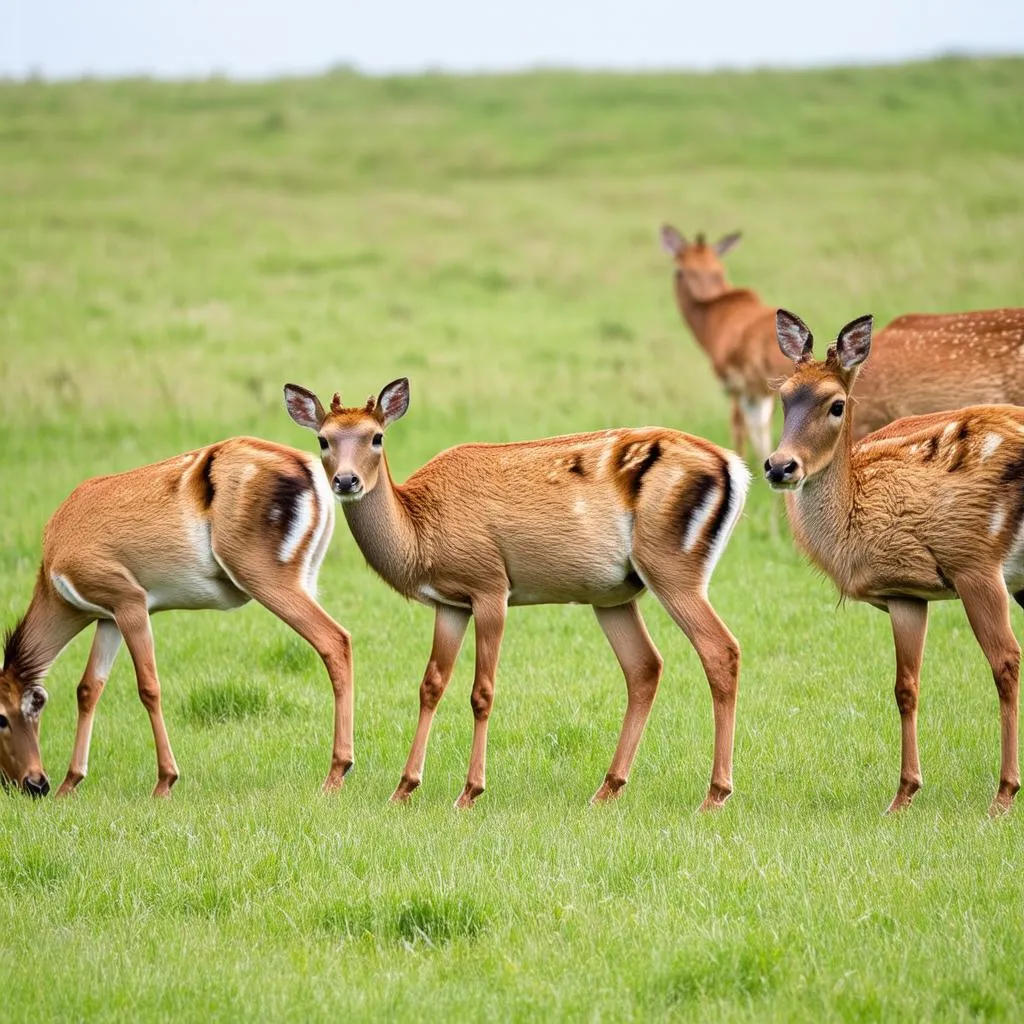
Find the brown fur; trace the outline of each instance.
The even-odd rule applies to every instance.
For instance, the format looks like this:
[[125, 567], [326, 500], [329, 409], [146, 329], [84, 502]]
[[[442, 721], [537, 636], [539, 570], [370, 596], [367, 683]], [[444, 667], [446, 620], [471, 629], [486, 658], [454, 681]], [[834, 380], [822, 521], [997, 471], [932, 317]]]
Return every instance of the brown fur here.
[[[68, 793], [85, 777], [94, 710], [123, 636], [134, 661], [140, 696], [150, 715], [157, 749], [158, 779], [155, 795], [167, 795], [178, 774], [162, 717], [160, 690], [149, 622], [150, 612], [172, 608], [233, 608], [255, 598], [299, 632], [323, 656], [335, 689], [335, 747], [327, 788], [337, 788], [351, 764], [351, 666], [348, 635], [324, 613], [313, 597], [317, 571], [333, 529], [334, 509], [321, 469], [306, 453], [253, 438], [235, 438], [146, 467], [84, 481], [55, 512], [44, 530], [42, 567], [28, 611], [8, 642], [0, 689], [0, 713], [8, 713], [12, 699], [39, 679], [69, 640], [91, 622], [99, 620], [89, 662], [78, 691], [79, 720], [72, 762], [60, 793]], [[6, 776], [19, 779], [19, 764], [0, 762]]]
[[[892, 617], [898, 664], [897, 700], [904, 722], [904, 765], [893, 810], [907, 805], [921, 782], [916, 749], [916, 694], [929, 600], [961, 598], [976, 635], [991, 663], [1003, 710], [1004, 731], [1001, 779], [993, 810], [1007, 809], [1019, 786], [1016, 729], [1019, 647], [1009, 627], [1009, 595], [1024, 586], [1024, 407], [980, 406], [901, 419], [853, 443], [859, 406], [849, 401], [860, 363], [868, 355], [845, 351], [846, 327], [825, 361], [799, 363], [781, 391], [786, 421], [780, 446], [768, 461], [769, 481], [791, 487], [785, 501], [797, 542], [815, 564], [832, 578], [843, 595], [886, 609]], [[790, 314], [780, 311], [780, 342], [787, 317], [790, 331], [805, 327]], [[846, 405], [839, 418], [833, 414], [837, 401]]]
[[871, 359], [858, 382], [855, 439], [863, 437], [897, 418], [981, 404], [1003, 404], [1024, 405], [1024, 308], [1007, 308], [972, 312], [941, 314], [907, 314], [892, 321], [873, 339]]
[[[714, 766], [706, 807], [719, 806], [731, 791], [731, 754], [739, 648], [706, 600], [705, 588], [715, 558], [727, 540], [745, 498], [747, 475], [739, 460], [706, 441], [664, 428], [621, 429], [511, 444], [463, 444], [439, 454], [399, 486], [392, 480], [383, 451], [372, 440], [408, 408], [408, 382], [401, 379], [384, 388], [376, 404], [362, 409], [334, 408], [326, 415], [313, 393], [290, 385], [285, 394], [292, 417], [324, 438], [323, 464], [336, 486], [359, 486], [341, 495], [346, 519], [368, 563], [399, 593], [436, 608], [434, 647], [421, 688], [420, 718], [409, 759], [394, 798], [404, 801], [421, 781], [427, 739], [436, 705], [447, 684], [471, 614], [476, 619], [477, 665], [472, 701], [476, 723], [467, 782], [458, 805], [468, 807], [483, 790], [487, 724], [507, 607], [516, 604], [579, 603], [593, 606], [625, 673], [630, 700], [619, 746], [597, 800], [613, 797], [625, 782], [656, 690], [661, 664], [634, 602], [648, 585], [697, 647], [713, 690], [716, 726]], [[708, 478], [705, 505], [695, 509], [685, 503], [691, 479]]]
[[780, 355], [775, 335], [775, 307], [766, 305], [753, 290], [730, 286], [721, 257], [739, 239], [738, 233], [709, 246], [701, 234], [692, 244], [667, 224], [662, 230], [663, 243], [672, 255], [675, 265], [674, 290], [679, 312], [711, 362], [715, 373], [732, 401], [731, 421], [733, 445], [742, 456], [748, 436], [760, 461], [766, 457], [771, 447], [770, 425], [774, 403], [774, 384], [792, 371], [789, 362]]

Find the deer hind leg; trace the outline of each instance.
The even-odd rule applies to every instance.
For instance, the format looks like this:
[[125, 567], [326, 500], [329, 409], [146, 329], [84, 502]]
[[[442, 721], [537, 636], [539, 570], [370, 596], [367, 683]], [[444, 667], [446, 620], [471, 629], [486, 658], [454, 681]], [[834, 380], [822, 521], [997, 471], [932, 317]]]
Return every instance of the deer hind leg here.
[[1011, 629], [1009, 617], [1009, 599], [1001, 576], [989, 578], [964, 578], [953, 580], [964, 606], [972, 629], [990, 664], [1000, 703], [1001, 725], [1001, 762], [999, 787], [989, 809], [990, 816], [1008, 811], [1021, 785], [1018, 758], [1018, 714], [1021, 649]]
[[111, 620], [103, 619], [98, 621], [96, 631], [85, 671], [77, 689], [78, 717], [74, 746], [67, 774], [56, 795], [59, 799], [70, 794], [87, 775], [90, 746], [95, 710], [120, 647], [122, 638], [118, 626]]
[[470, 617], [469, 610], [438, 604], [435, 610], [435, 624], [431, 655], [420, 688], [420, 704], [419, 717], [413, 742], [401, 779], [391, 798], [392, 802], [406, 802], [422, 780], [427, 745], [436, 709], [448, 685], [463, 641]]
[[255, 566], [232, 567], [232, 571], [246, 592], [290, 627], [316, 650], [324, 664], [330, 679], [334, 695], [334, 724], [331, 765], [322, 787], [325, 793], [340, 789], [346, 776], [354, 764], [354, 725], [353, 662], [350, 634], [331, 618], [304, 588], [295, 569], [272, 561]]
[[169, 797], [172, 787], [179, 777], [176, 762], [170, 744], [162, 712], [161, 691], [157, 670], [151, 624], [144, 594], [141, 590], [138, 597], [115, 608], [115, 622], [123, 637], [134, 664], [140, 698], [149, 715], [153, 731], [157, 757], [158, 781], [153, 793], [153, 797]]
[[732, 792], [732, 761], [740, 661], [740, 649], [738, 643], [718, 616], [704, 595], [702, 586], [695, 585], [663, 554], [658, 557], [649, 558], [637, 567], [649, 587], [690, 641], [700, 658], [712, 694], [714, 721], [714, 748], [711, 780], [708, 793], [699, 810], [706, 811], [720, 809]]
[[927, 602], [913, 599], [889, 600], [888, 606], [893, 634], [896, 658], [895, 700], [901, 717], [901, 766], [899, 787], [886, 813], [894, 813], [909, 807], [916, 792], [922, 787], [922, 777], [919, 760], [917, 736], [917, 712], [921, 665], [927, 630], [928, 614]]
[[476, 660], [471, 702], [474, 718], [474, 728], [469, 766], [465, 788], [454, 805], [459, 809], [469, 809], [485, 789], [487, 734], [489, 717], [492, 710], [494, 687], [507, 609], [506, 594], [473, 602], [473, 615], [475, 619]]
[[745, 457], [747, 429], [740, 398], [736, 395], [731, 395], [731, 421], [732, 447], [741, 458]]
[[600, 803], [617, 797], [628, 780], [632, 764], [656, 695], [662, 672], [663, 662], [646, 629], [637, 604], [633, 601], [617, 607], [594, 609], [597, 619], [615, 654], [625, 677], [627, 689], [627, 706], [617, 747], [605, 779], [590, 802]]

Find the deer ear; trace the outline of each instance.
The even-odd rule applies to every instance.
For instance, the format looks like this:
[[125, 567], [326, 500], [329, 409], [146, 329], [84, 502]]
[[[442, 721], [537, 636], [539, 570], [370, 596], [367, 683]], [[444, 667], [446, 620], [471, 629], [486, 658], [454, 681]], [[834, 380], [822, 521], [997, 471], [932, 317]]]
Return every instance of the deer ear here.
[[403, 377], [391, 382], [382, 389], [378, 397], [375, 414], [382, 426], [387, 427], [405, 415], [408, 409], [410, 400], [409, 385], [408, 379]]
[[284, 397], [287, 410], [292, 419], [299, 425], [315, 431], [319, 430], [326, 416], [320, 401], [314, 393], [298, 385], [287, 383], [284, 387]]
[[680, 255], [687, 248], [689, 244], [685, 238], [671, 225], [666, 224], [661, 227], [660, 235], [662, 246], [668, 253], [674, 256]]
[[719, 256], [723, 256], [737, 244], [741, 239], [742, 235], [740, 231], [736, 231], [722, 237], [714, 246], [715, 251]]
[[850, 370], [862, 364], [867, 358], [870, 352], [873, 321], [873, 316], [869, 314], [855, 319], [843, 327], [838, 334], [836, 346], [840, 364], [844, 370]]
[[48, 698], [46, 690], [41, 685], [32, 685], [25, 688], [22, 698], [22, 712], [24, 717], [30, 719], [36, 719], [40, 716]]
[[808, 361], [811, 357], [813, 352], [813, 336], [804, 322], [796, 315], [780, 307], [776, 314], [776, 327], [778, 343], [783, 354], [795, 362], [799, 363]]

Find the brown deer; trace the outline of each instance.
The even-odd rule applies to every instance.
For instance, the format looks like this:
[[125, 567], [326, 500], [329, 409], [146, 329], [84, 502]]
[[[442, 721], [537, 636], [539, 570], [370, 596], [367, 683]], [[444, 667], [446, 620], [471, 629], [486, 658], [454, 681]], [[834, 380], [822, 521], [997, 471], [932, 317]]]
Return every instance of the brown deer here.
[[371, 567], [400, 594], [435, 608], [433, 646], [419, 692], [419, 719], [408, 760], [392, 799], [403, 803], [421, 783], [431, 722], [446, 689], [471, 616], [475, 619], [476, 662], [471, 704], [475, 722], [467, 780], [455, 806], [469, 808], [484, 790], [487, 731], [506, 616], [509, 606], [554, 603], [590, 604], [625, 674], [628, 707], [612, 764], [593, 801], [612, 799], [624, 787], [659, 684], [663, 662], [646, 629], [635, 601], [650, 588], [695, 647], [710, 685], [714, 712], [714, 750], [711, 783], [701, 809], [718, 808], [732, 792], [732, 755], [740, 648], [707, 599], [707, 582], [743, 507], [750, 474], [739, 458], [701, 439], [663, 428], [622, 429], [506, 444], [463, 444], [437, 455], [400, 486], [392, 481], [384, 451], [384, 431], [407, 412], [410, 388], [405, 378], [392, 382], [362, 407], [344, 408], [336, 394], [328, 412], [312, 392], [292, 384], [285, 387], [287, 410], [298, 424], [316, 432], [326, 470], [355, 539]]
[[50, 789], [39, 758], [38, 725], [47, 697], [41, 681], [58, 654], [89, 622], [98, 621], [94, 641], [78, 691], [78, 721], [71, 763], [57, 796], [70, 794], [86, 775], [94, 713], [123, 637], [133, 660], [140, 698], [151, 717], [159, 776], [153, 796], [168, 796], [179, 774], [163, 718], [149, 614], [164, 609], [232, 609], [255, 598], [314, 646], [324, 661], [334, 689], [335, 713], [332, 764], [323, 788], [337, 790], [353, 761], [351, 638], [314, 599], [318, 573], [333, 531], [335, 512], [330, 487], [320, 465], [306, 452], [241, 436], [129, 472], [91, 479], [78, 486], [51, 518], [44, 532], [42, 562], [28, 611], [6, 639], [0, 686], [0, 773], [36, 796]]
[[775, 307], [765, 305], [754, 291], [729, 285], [721, 258], [740, 241], [741, 232], [733, 232], [710, 246], [702, 233], [691, 243], [672, 226], [664, 225], [661, 231], [662, 245], [673, 257], [675, 265], [674, 287], [679, 310], [698, 343], [710, 359], [715, 373], [731, 399], [732, 443], [739, 454], [745, 454], [745, 439], [749, 437], [758, 461], [763, 461], [772, 449], [771, 425], [775, 402], [774, 381], [788, 375], [792, 367], [779, 354], [775, 333]]
[[901, 417], [982, 404], [1024, 405], [1024, 308], [1005, 308], [972, 312], [936, 314], [907, 314], [892, 321], [874, 337], [872, 361], [863, 371], [855, 400], [856, 408], [855, 441]]
[[855, 444], [853, 388], [859, 368], [871, 350], [872, 317], [864, 316], [844, 326], [823, 362], [812, 359], [813, 335], [797, 316], [779, 309], [777, 321], [779, 347], [797, 366], [780, 390], [785, 417], [781, 444], [765, 463], [765, 475], [773, 488], [786, 491], [786, 507], [798, 543], [814, 564], [832, 578], [842, 594], [889, 612], [896, 651], [895, 697], [901, 718], [902, 750], [900, 781], [889, 811], [906, 808], [922, 785], [916, 727], [919, 681], [930, 600], [961, 599], [973, 631], [992, 668], [1000, 703], [1002, 752], [999, 785], [989, 813], [1007, 811], [1020, 786], [1018, 759], [1018, 704], [1020, 648], [1010, 627], [1009, 593], [1024, 606], [1024, 408], [986, 405], [901, 419]]

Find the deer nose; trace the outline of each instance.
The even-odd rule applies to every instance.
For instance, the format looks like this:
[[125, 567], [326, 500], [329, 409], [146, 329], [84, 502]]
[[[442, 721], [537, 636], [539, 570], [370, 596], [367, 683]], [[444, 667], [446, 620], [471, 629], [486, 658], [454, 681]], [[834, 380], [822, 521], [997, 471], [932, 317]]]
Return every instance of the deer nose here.
[[26, 776], [22, 784], [23, 788], [26, 793], [34, 798], [45, 797], [48, 793], [50, 788], [48, 779], [45, 774], [41, 773], [35, 776]]
[[360, 479], [355, 473], [340, 473], [335, 475], [333, 482], [333, 488], [336, 494], [340, 496], [351, 495], [359, 492], [363, 486]]
[[801, 468], [798, 460], [794, 458], [787, 459], [783, 457], [775, 461], [775, 456], [768, 458], [764, 464], [765, 477], [771, 485], [778, 485], [791, 482], [799, 476]]

